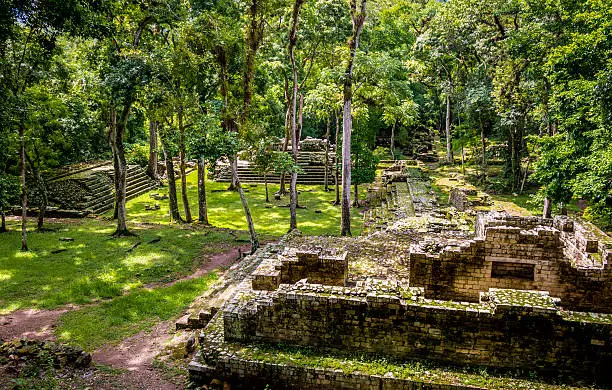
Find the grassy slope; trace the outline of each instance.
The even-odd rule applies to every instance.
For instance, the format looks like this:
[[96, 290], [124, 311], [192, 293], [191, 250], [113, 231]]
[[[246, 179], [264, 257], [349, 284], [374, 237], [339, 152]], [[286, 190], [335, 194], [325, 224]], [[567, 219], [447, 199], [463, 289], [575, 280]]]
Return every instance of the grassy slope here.
[[144, 329], [149, 329], [157, 323], [178, 316], [193, 300], [204, 292], [217, 277], [216, 273], [212, 273], [203, 277], [179, 282], [171, 286], [154, 289], [139, 289], [129, 294], [95, 306], [91, 306], [67, 313], [61, 317], [59, 325], [55, 332], [60, 340], [79, 346], [86, 350], [91, 351], [109, 342], [117, 342], [124, 338], [135, 334]]
[[[58, 230], [44, 233], [30, 232], [28, 238], [31, 252], [19, 252], [20, 233], [16, 224], [10, 224], [11, 231], [3, 234], [0, 245], [0, 314], [23, 308], [52, 308], [69, 303], [81, 304], [100, 299], [109, 299], [147, 283], [170, 281], [191, 273], [199, 264], [197, 258], [202, 255], [218, 252], [234, 241], [234, 237], [225, 231], [182, 228], [175, 226], [132, 226], [138, 237], [114, 239], [110, 237], [114, 227], [112, 221], [86, 220], [72, 224], [56, 224], [48, 223], [47, 227]], [[71, 237], [74, 242], [61, 242], [59, 237]], [[150, 243], [155, 238], [160, 238], [160, 242]], [[247, 235], [241, 234], [239, 239], [247, 239]], [[64, 249], [60, 254], [51, 252]], [[140, 246], [132, 249], [140, 241]]]

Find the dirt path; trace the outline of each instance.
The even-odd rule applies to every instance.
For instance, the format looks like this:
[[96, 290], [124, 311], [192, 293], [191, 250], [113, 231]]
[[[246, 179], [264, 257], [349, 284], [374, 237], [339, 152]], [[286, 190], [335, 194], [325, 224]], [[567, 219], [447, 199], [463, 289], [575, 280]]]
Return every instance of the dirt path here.
[[[125, 339], [118, 345], [110, 345], [97, 350], [92, 354], [94, 363], [125, 370], [119, 374], [110, 375], [96, 370], [88, 370], [82, 376], [75, 373], [81, 385], [86, 384], [97, 389], [147, 389], [174, 390], [184, 385], [181, 380], [173, 381], [165, 379], [161, 372], [152, 366], [156, 356], [164, 349], [184, 348], [181, 344], [190, 336], [189, 332], [174, 332], [174, 320], [157, 323], [149, 332], [141, 332]], [[50, 341], [54, 340], [54, 329], [60, 316], [66, 312], [79, 308], [75, 306], [53, 310], [19, 310], [5, 316], [0, 316], [0, 338], [5, 341], [20, 338], [32, 338]], [[193, 279], [204, 275], [216, 269], [224, 269], [230, 266], [240, 258], [241, 254], [246, 252], [251, 248], [248, 244], [233, 247], [226, 251], [206, 257], [197, 271], [181, 279], [186, 280]], [[144, 287], [153, 288], [172, 285], [180, 280], [165, 284], [159, 283], [151, 284]]]
[[0, 340], [9, 340], [19, 338], [25, 338], [43, 340], [54, 340], [54, 336], [53, 331], [56, 325], [58, 318], [63, 314], [72, 309], [70, 308], [52, 310], [36, 310], [32, 309], [15, 311], [8, 315], [4, 316], [0, 316]]

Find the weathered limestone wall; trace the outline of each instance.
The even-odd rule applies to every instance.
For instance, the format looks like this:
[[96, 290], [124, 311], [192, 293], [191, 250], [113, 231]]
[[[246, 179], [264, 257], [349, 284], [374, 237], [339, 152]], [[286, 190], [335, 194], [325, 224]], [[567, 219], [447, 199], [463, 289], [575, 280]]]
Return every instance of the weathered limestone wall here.
[[330, 253], [326, 253], [320, 248], [307, 250], [288, 250], [274, 258], [267, 259], [255, 270], [252, 284], [253, 290], [275, 290], [281, 283], [292, 284], [297, 282], [303, 279], [307, 279], [309, 283], [322, 284], [336, 286], [345, 286], [348, 276], [348, 264], [347, 251], [340, 254]]
[[472, 364], [504, 368], [518, 368], [546, 372], [560, 372], [587, 376], [600, 375], [612, 365], [612, 323], [582, 322], [566, 317], [557, 310], [554, 300], [545, 293], [508, 290], [494, 290], [484, 295], [482, 304], [463, 304], [426, 300], [415, 294], [417, 290], [403, 290], [400, 286], [394, 295], [391, 290], [382, 293], [367, 285], [360, 288], [341, 288], [298, 284], [293, 286], [282, 285], [278, 291], [249, 298], [244, 296], [233, 301], [224, 313], [224, 336], [227, 341], [281, 343], [384, 355], [399, 359], [430, 359], [461, 364]]
[[192, 381], [207, 382], [212, 378], [224, 378], [232, 385], [232, 389], [263, 389], [268, 385], [274, 389], [301, 390], [336, 390], [340, 389], [353, 390], [484, 390], [482, 387], [445, 384], [440, 384], [361, 373], [347, 373], [341, 370], [324, 369], [312, 367], [301, 367], [284, 364], [261, 363], [233, 357], [218, 360], [216, 367], [210, 367], [192, 362], [190, 366], [190, 374]]
[[526, 218], [479, 215], [475, 225], [475, 238], [454, 246], [445, 248], [440, 251], [430, 250], [423, 243], [410, 246], [410, 285], [424, 287], [426, 296], [434, 299], [478, 301], [480, 292], [486, 291], [490, 288], [502, 288], [549, 291], [551, 295], [560, 298], [564, 307], [576, 310], [612, 312], [612, 268], [609, 264], [610, 253], [604, 241], [599, 239], [588, 224], [580, 224], [566, 218], [557, 218], [553, 221], [534, 217]]

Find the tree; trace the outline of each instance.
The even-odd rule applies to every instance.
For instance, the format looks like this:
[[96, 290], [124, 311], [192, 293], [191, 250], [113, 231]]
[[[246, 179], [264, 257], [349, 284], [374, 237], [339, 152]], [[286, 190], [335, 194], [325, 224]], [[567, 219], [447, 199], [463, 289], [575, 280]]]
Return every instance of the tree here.
[[344, 76], [344, 80], [343, 131], [342, 158], [342, 191], [341, 236], [351, 236], [350, 203], [351, 165], [351, 140], [352, 122], [353, 74], [355, 59], [359, 45], [359, 40], [366, 18], [366, 8], [367, 0], [361, 0], [360, 7], [358, 10], [356, 0], [350, 0], [350, 12], [353, 28], [353, 33], [349, 41], [349, 55]]
[[97, 3], [90, 6], [87, 2], [72, 1], [72, 2], [13, 2], [7, 7], [3, 2], [1, 10], [3, 19], [0, 37], [0, 68], [3, 82], [2, 88], [6, 93], [2, 93], [7, 99], [4, 103], [5, 107], [11, 114], [12, 118], [10, 126], [17, 130], [19, 145], [19, 167], [21, 180], [22, 234], [21, 250], [28, 250], [26, 224], [28, 197], [26, 178], [26, 157], [28, 106], [24, 96], [29, 88], [44, 78], [53, 57], [58, 52], [57, 39], [59, 34], [66, 33], [76, 36], [92, 35], [101, 22], [98, 12], [103, 4]]
[[376, 176], [376, 168], [379, 161], [373, 154], [371, 150], [364, 143], [358, 142], [354, 142], [352, 146], [352, 183], [354, 187], [354, 200], [353, 207], [359, 207], [358, 196], [358, 187], [359, 185], [373, 182]]
[[1, 218], [0, 233], [7, 232], [5, 217], [5, 209], [12, 205], [18, 199], [19, 195], [19, 186], [18, 182], [15, 178], [5, 174], [0, 173], [0, 216]]
[[[295, 48], [297, 41], [297, 31], [298, 27], [300, 10], [305, 0], [295, 0], [292, 15], [291, 27], [289, 33], [289, 44], [288, 48], [292, 72], [292, 84], [291, 107], [289, 116], [291, 125], [292, 145], [292, 151], [294, 162], [297, 165], [298, 153], [298, 149], [300, 140], [297, 123], [297, 117], [298, 91], [299, 87], [298, 82], [298, 71], [295, 56]], [[289, 231], [297, 229], [297, 206], [298, 202], [297, 195], [297, 171], [294, 170], [291, 175], [290, 192], [290, 224]], [[300, 107], [302, 107], [302, 101], [300, 98]]]

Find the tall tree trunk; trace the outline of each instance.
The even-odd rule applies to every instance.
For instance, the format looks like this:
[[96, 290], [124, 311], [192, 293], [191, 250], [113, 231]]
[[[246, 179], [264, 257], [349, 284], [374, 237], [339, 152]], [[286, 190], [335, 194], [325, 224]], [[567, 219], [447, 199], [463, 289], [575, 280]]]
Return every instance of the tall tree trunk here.
[[335, 200], [334, 205], [337, 206], [341, 204], [340, 195], [340, 182], [338, 166], [337, 155], [339, 138], [339, 117], [338, 112], [335, 112], [335, 136], [334, 155], [333, 159], [334, 167], [335, 192]]
[[[290, 117], [291, 121], [292, 143], [293, 161], [295, 166], [297, 166], [298, 159], [299, 131], [297, 121], [298, 87], [298, 71], [295, 56], [295, 47], [297, 40], [297, 29], [299, 21], [299, 15], [300, 9], [303, 4], [304, 0], [295, 0], [292, 16], [292, 22], [289, 34], [289, 50], [292, 72], [292, 85], [291, 108]], [[294, 169], [291, 174], [290, 193], [290, 231], [297, 229], [297, 171]], [[300, 97], [300, 105], [302, 104], [301, 95]]]
[[261, 10], [260, 0], [251, 0], [248, 13], [249, 23], [246, 29], [246, 53], [243, 83], [243, 108], [241, 118], [241, 123], [244, 123], [249, 118], [250, 112], [250, 108], [252, 101], [252, 86], [255, 74], [257, 52], [263, 40], [264, 26], [264, 21]]
[[163, 137], [162, 140], [162, 149], [166, 166], [168, 185], [169, 207], [171, 222], [182, 222], [182, 218], [180, 216], [178, 205], [174, 167], [172, 156], [168, 156], [165, 146]]
[[451, 131], [451, 126], [452, 114], [451, 103], [450, 90], [446, 97], [446, 121], [445, 128], [446, 140], [447, 158], [447, 162], [452, 164], [453, 162], [452, 146]]
[[391, 134], [390, 150], [392, 158], [392, 160], [396, 161], [395, 160], [395, 150], [394, 146], [395, 140], [395, 131], [397, 123], [397, 119], [393, 124]]
[[270, 202], [269, 197], [268, 183], [267, 179], [267, 175], [268, 174], [264, 173], [264, 179], [265, 191], [266, 197], [265, 202], [268, 203]]
[[205, 225], [209, 225], [207, 210], [206, 187], [206, 162], [202, 156], [198, 161], [198, 205], [199, 223]]
[[147, 174], [152, 180], [157, 181], [159, 180], [158, 167], [158, 144], [157, 133], [158, 123], [153, 120], [149, 120], [149, 157], [148, 161]]
[[181, 106], [178, 113], [178, 119], [180, 139], [179, 148], [180, 169], [181, 181], [181, 193], [185, 216], [185, 222], [190, 223], [192, 222], [192, 219], [189, 202], [187, 191], [186, 165], [185, 146], [185, 129], [183, 119], [183, 110]]
[[329, 175], [329, 149], [331, 125], [331, 117], [329, 117], [327, 121], [327, 126], [325, 136], [325, 149], [324, 172], [324, 191], [329, 191], [328, 177]]
[[551, 218], [552, 211], [552, 207], [550, 198], [549, 197], [545, 197], [544, 201], [543, 212], [543, 218]]
[[[289, 102], [286, 114], [285, 123], [285, 138], [282, 147], [282, 152], [286, 153], [288, 149], [288, 145], [290, 134], [290, 119], [291, 105]], [[282, 171], [280, 178], [280, 187], [278, 193], [279, 196], [283, 196], [287, 195], [287, 191], [285, 183], [286, 179], [286, 171]]]
[[[250, 236], [251, 246], [251, 255], [259, 248], [259, 243], [257, 235], [255, 231], [253, 222], [248, 204], [237, 173], [237, 169], [233, 168], [233, 174], [235, 177], [236, 182], [237, 190], [239, 194], [244, 211], [247, 224]], [[230, 166], [235, 167], [233, 164]]]
[[0, 229], [0, 233], [2, 233], [7, 232], [6, 223], [5, 213], [3, 209], [0, 209], [0, 216], [1, 220]]
[[127, 212], [126, 208], [127, 186], [127, 165], [123, 141], [123, 137], [127, 125], [127, 121], [129, 117], [131, 104], [128, 104], [123, 110], [121, 120], [117, 123], [115, 135], [114, 139], [112, 143], [113, 152], [115, 156], [118, 170], [115, 172], [117, 188], [116, 187], [117, 209], [117, 226], [116, 231], [112, 234], [115, 236], [121, 236], [132, 235], [127, 228]]
[[46, 211], [48, 204], [48, 198], [46, 182], [44, 180], [37, 165], [26, 151], [25, 154], [27, 162], [31, 169], [33, 174], [36, 181], [36, 185], [40, 193], [41, 197], [41, 202], [38, 215], [37, 222], [37, 230], [41, 231], [44, 227], [44, 220]]
[[21, 250], [26, 251], [28, 250], [27, 241], [27, 231], [26, 227], [27, 215], [27, 193], [26, 174], [25, 151], [25, 126], [21, 120], [19, 124], [20, 160], [20, 167], [21, 189], [21, 196], [22, 216], [21, 221], [22, 241]]
[[357, 208], [358, 206], [359, 208], [358, 195], [358, 184], [355, 183], [354, 186], [354, 197], [353, 206]]
[[361, 0], [361, 6], [358, 12], [357, 7], [356, 0], [350, 0], [350, 10], [353, 29], [353, 34], [349, 42], [349, 58], [344, 76], [344, 84], [343, 93], [344, 97], [343, 116], [343, 138], [342, 161], [342, 177], [341, 232], [342, 236], [351, 236], [350, 202], [351, 180], [351, 143], [352, 121], [352, 102], [353, 92], [352, 87], [354, 62], [359, 43], [359, 38], [365, 22], [366, 16], [366, 6], [367, 0]]
[[482, 184], [485, 185], [486, 183], [487, 172], [486, 171], [487, 167], [486, 152], [486, 144], [485, 131], [481, 116], [479, 115], [480, 128], [481, 136], [482, 160], [481, 166], [482, 172]]

